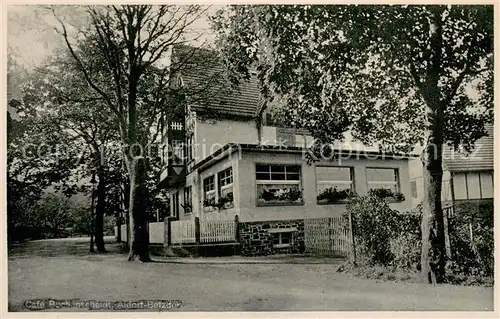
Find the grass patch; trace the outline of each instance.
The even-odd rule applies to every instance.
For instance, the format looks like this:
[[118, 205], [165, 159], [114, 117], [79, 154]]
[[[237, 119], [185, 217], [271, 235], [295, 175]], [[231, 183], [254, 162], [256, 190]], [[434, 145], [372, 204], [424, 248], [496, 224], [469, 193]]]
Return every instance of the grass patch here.
[[[420, 272], [416, 270], [406, 269], [390, 266], [384, 267], [386, 266], [372, 265], [374, 266], [366, 265], [359, 265], [355, 266], [346, 262], [338, 267], [337, 272], [343, 272], [359, 278], [390, 282], [401, 282], [420, 283], [421, 281]], [[477, 275], [473, 276], [461, 276], [453, 274], [447, 274], [446, 279], [446, 283], [455, 285], [468, 286], [474, 286], [493, 287], [494, 283], [494, 278], [490, 277]]]

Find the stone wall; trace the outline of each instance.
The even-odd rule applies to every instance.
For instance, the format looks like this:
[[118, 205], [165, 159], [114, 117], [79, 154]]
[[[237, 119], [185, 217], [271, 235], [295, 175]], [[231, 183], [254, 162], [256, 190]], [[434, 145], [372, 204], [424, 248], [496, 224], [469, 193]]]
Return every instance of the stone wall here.
[[[244, 256], [262, 256], [280, 253], [303, 253], [305, 249], [304, 238], [304, 222], [303, 218], [298, 220], [271, 221], [255, 222], [243, 222], [239, 224], [239, 234], [241, 253]], [[292, 231], [292, 240], [289, 247], [279, 248], [273, 247], [273, 233], [269, 232], [270, 229], [292, 229], [296, 227], [296, 231]]]

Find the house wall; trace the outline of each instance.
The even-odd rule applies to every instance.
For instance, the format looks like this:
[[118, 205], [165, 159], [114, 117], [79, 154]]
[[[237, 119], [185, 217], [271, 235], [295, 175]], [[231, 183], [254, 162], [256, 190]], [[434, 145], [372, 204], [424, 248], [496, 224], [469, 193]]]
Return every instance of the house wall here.
[[[414, 187], [415, 189], [411, 196], [412, 204], [413, 209], [423, 201], [424, 193], [423, 166], [420, 159], [414, 159], [409, 162], [410, 188]], [[452, 200], [451, 177], [451, 173], [447, 170], [443, 170], [442, 184], [441, 201], [446, 205], [451, 204]], [[411, 184], [415, 184], [412, 186]]]
[[196, 124], [195, 139], [195, 163], [200, 161], [228, 143], [235, 143], [258, 144], [258, 134], [255, 121], [253, 120], [244, 121], [240, 120], [231, 120], [225, 119], [214, 122], [208, 121], [203, 122], [199, 120]]
[[[316, 204], [316, 176], [315, 165], [307, 165], [300, 154], [255, 153], [244, 153], [238, 164], [239, 183], [237, 192], [240, 196], [238, 210], [240, 220], [244, 222], [254, 221], [296, 219], [307, 217], [329, 217], [342, 215], [345, 211], [345, 204], [321, 205]], [[304, 204], [299, 206], [256, 206], [257, 187], [255, 176], [255, 163], [274, 164], [300, 164]], [[363, 195], [367, 194], [366, 167], [399, 168], [400, 189], [406, 198], [404, 202], [390, 204], [395, 209], [403, 211], [411, 208], [411, 196], [409, 186], [408, 164], [406, 160], [380, 160], [358, 159], [353, 158], [341, 161], [341, 166], [354, 167], [355, 188], [358, 194]], [[324, 161], [317, 165], [326, 165], [339, 166], [338, 162], [328, 162]]]
[[[236, 185], [238, 185], [239, 177], [236, 173], [238, 170], [238, 152], [232, 154], [229, 158], [220, 161], [207, 169], [200, 172], [197, 190], [198, 194], [198, 199], [197, 203], [198, 209], [196, 215], [202, 220], [230, 220], [234, 219], [235, 215], [239, 215], [238, 208], [241, 193], [237, 191]], [[234, 208], [209, 211], [203, 211], [203, 204], [204, 194], [203, 185], [203, 180], [208, 177], [214, 175], [215, 177], [215, 182], [217, 185], [217, 174], [230, 167], [233, 167], [233, 180]]]
[[[192, 212], [187, 214], [184, 210], [181, 205], [179, 209], [179, 217], [178, 215], [179, 220], [182, 220], [194, 218], [197, 214], [200, 208], [198, 204], [199, 198], [199, 192], [196, 190], [199, 186], [199, 179], [198, 175], [195, 170], [186, 176], [186, 184], [182, 187], [171, 191], [179, 193], [179, 203], [181, 204], [185, 204], [184, 197], [185, 187], [192, 186]], [[173, 207], [172, 200], [171, 198], [171, 207]]]
[[[453, 175], [448, 169], [443, 171], [441, 200], [445, 206], [452, 204], [453, 199], [452, 184], [453, 186], [455, 200], [469, 200], [493, 198], [493, 171], [480, 171], [458, 172], [453, 172]], [[409, 162], [410, 172], [410, 183], [416, 183], [417, 196], [412, 198], [412, 206], [415, 207], [423, 201], [424, 193], [423, 167], [419, 159], [416, 159]]]
[[488, 199], [492, 199], [494, 194], [493, 183], [493, 171], [472, 171], [468, 172], [453, 172], [453, 181], [455, 196], [455, 200], [469, 200]]
[[[316, 187], [316, 165], [327, 166], [345, 166], [354, 168], [354, 177], [355, 191], [361, 195], [367, 194], [368, 190], [366, 176], [366, 167], [397, 168], [399, 171], [399, 183], [400, 191], [405, 195], [406, 201], [389, 204], [394, 208], [401, 211], [410, 210], [412, 202], [409, 183], [408, 160], [376, 159], [359, 159], [355, 158], [331, 161], [323, 161], [309, 166], [302, 158], [302, 154], [290, 153], [285, 153], [235, 152], [230, 156], [199, 172], [199, 176], [195, 173], [188, 175], [186, 185], [193, 185], [193, 213], [186, 215], [181, 206], [180, 210], [179, 219], [188, 219], [197, 216], [202, 220], [231, 220], [237, 214], [242, 222], [273, 220], [287, 220], [304, 218], [340, 216], [346, 211], [346, 204], [318, 205], [316, 201], [317, 194]], [[301, 184], [303, 191], [304, 204], [292, 206], [257, 206], [256, 202], [257, 192], [257, 186], [255, 176], [255, 163], [272, 164], [301, 164]], [[229, 167], [233, 167], [233, 182], [234, 204], [233, 208], [209, 211], [203, 211], [203, 180], [213, 174], [217, 184], [217, 174]], [[180, 202], [184, 202], [184, 188], [174, 190], [179, 192]]]
[[[245, 256], [253, 256], [268, 255], [276, 253], [303, 253], [305, 250], [305, 242], [304, 219], [299, 219], [297, 220], [288, 220], [274, 221], [254, 222], [240, 223], [239, 237], [241, 248], [241, 254]], [[290, 246], [279, 248], [273, 245], [273, 236], [270, 232], [271, 229], [276, 230], [288, 231], [292, 233], [292, 238]]]

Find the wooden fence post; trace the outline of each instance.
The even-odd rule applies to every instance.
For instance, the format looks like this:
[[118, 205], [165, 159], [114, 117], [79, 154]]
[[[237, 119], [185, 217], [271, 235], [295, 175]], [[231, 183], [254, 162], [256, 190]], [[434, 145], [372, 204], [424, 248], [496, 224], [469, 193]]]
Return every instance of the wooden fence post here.
[[469, 222], [469, 235], [471, 244], [473, 244], [474, 243], [473, 232], [472, 222]]
[[195, 217], [194, 221], [195, 223], [195, 241], [198, 246], [200, 243], [200, 224], [199, 217]]
[[356, 264], [356, 252], [355, 239], [353, 223], [352, 217], [352, 213], [350, 211], [348, 214], [349, 226], [349, 228], [351, 244], [351, 261], [355, 266]]
[[451, 209], [452, 208], [448, 207], [443, 209], [444, 225], [445, 244], [445, 248], [446, 252], [448, 258], [451, 259], [452, 255], [451, 256], [451, 251], [450, 232], [450, 228], [449, 224], [450, 212]]
[[239, 219], [238, 215], [235, 215], [235, 220], [234, 218], [235, 226], [235, 241], [238, 242], [239, 242]]
[[173, 255], [173, 253], [171, 249], [172, 241], [171, 222], [176, 219], [172, 217], [165, 217], [164, 220], [164, 252], [165, 256], [169, 256]]
[[200, 241], [201, 243], [200, 236], [200, 224], [199, 217], [195, 217], [194, 221], [195, 223], [195, 241], [197, 253], [197, 256], [200, 256]]

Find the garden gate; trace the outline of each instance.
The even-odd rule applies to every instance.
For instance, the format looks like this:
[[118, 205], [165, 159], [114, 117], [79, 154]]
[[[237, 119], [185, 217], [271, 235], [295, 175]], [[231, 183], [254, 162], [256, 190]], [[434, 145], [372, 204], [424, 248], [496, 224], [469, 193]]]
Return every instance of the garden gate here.
[[317, 218], [305, 219], [304, 223], [305, 249], [306, 253], [311, 253], [320, 255], [324, 255], [348, 257], [354, 258], [353, 239], [352, 235], [350, 218], [347, 216], [340, 216], [338, 217]]

